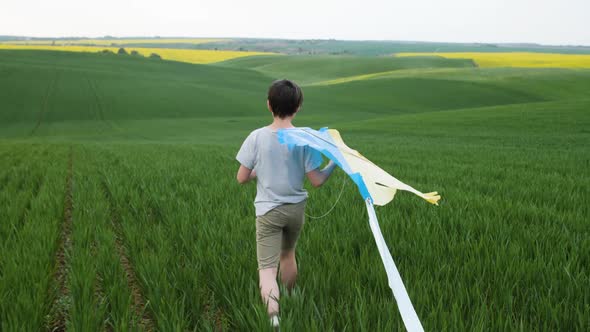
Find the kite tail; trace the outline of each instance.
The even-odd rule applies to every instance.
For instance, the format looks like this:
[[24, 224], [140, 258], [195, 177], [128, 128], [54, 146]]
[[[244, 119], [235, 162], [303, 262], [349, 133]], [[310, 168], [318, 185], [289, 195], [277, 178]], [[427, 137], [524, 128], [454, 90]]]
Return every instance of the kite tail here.
[[369, 217], [369, 223], [388, 277], [388, 282], [398, 305], [398, 308], [407, 331], [412, 332], [423, 332], [424, 330], [420, 321], [415, 311], [397, 268], [381, 232], [375, 211], [371, 199], [367, 197], [366, 204]]

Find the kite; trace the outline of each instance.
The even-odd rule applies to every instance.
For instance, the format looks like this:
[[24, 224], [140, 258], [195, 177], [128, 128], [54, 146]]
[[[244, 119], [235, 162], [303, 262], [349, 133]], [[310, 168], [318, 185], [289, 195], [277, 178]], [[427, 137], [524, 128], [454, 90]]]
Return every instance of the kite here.
[[338, 131], [333, 129], [323, 128], [318, 131], [305, 127], [282, 129], [278, 131], [278, 141], [289, 146], [306, 146], [321, 153], [336, 163], [353, 181], [357, 186], [360, 193], [365, 201], [369, 218], [369, 224], [375, 240], [388, 277], [388, 282], [395, 298], [404, 324], [408, 331], [423, 331], [422, 325], [415, 311], [397, 268], [381, 232], [374, 207], [374, 205], [382, 206], [393, 200], [397, 190], [409, 191], [421, 197], [431, 203], [437, 205], [440, 198], [437, 192], [423, 193], [398, 180], [363, 156], [359, 152], [348, 147], [342, 139]]

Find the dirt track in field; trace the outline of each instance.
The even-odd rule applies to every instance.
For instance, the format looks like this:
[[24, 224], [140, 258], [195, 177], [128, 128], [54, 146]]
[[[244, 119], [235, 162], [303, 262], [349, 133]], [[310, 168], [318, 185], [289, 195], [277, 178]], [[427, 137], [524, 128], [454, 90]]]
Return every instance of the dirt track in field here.
[[124, 244], [124, 236], [120, 224], [120, 222], [115, 203], [111, 193], [106, 183], [103, 183], [104, 192], [109, 204], [112, 228], [115, 235], [115, 244], [121, 265], [126, 274], [127, 284], [132, 296], [132, 309], [139, 321], [138, 322], [139, 328], [143, 331], [155, 331], [155, 326], [154, 321], [151, 316], [150, 311], [142, 291], [141, 285], [138, 280], [132, 264], [129, 259], [126, 248]]
[[73, 218], [72, 219], [73, 209], [73, 151], [70, 149], [64, 201], [64, 213], [58, 249], [56, 255], [56, 269], [54, 277], [57, 288], [57, 293], [54, 299], [52, 308], [51, 319], [49, 326], [50, 331], [65, 331], [70, 297], [69, 298], [68, 277], [68, 269], [69, 265], [67, 252], [71, 250], [72, 245], [71, 238]]
[[45, 116], [48, 112], [49, 105], [49, 101], [51, 97], [55, 92], [55, 91], [59, 77], [59, 73], [57, 70], [52, 80], [47, 87], [46, 91], [44, 95], [40, 111], [39, 112], [37, 121], [35, 125], [30, 134], [30, 137], [34, 135], [41, 125]]

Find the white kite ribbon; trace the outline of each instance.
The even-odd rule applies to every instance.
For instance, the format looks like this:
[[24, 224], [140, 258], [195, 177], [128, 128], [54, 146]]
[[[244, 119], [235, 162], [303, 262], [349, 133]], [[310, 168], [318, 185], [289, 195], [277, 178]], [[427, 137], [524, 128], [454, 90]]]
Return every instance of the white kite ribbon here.
[[395, 298], [403, 321], [408, 332], [423, 332], [424, 330], [422, 325], [415, 311], [397, 268], [381, 232], [380, 228], [373, 204], [370, 198], [365, 200], [368, 213], [370, 227], [376, 242], [377, 247], [384, 265], [388, 278], [388, 282]]

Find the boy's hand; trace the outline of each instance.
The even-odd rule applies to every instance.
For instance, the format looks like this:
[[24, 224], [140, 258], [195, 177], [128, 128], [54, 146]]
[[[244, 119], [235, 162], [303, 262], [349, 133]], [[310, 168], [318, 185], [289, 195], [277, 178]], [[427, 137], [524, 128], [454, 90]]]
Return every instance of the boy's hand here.
[[319, 168], [306, 173], [306, 175], [313, 187], [320, 187], [325, 183], [332, 173], [337, 164], [336, 164], [331, 160], [321, 171]]

